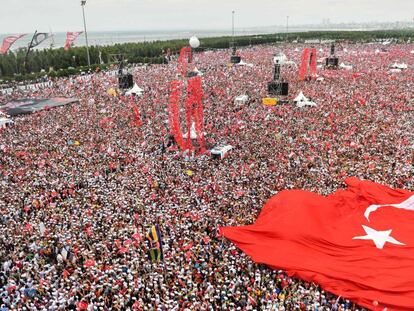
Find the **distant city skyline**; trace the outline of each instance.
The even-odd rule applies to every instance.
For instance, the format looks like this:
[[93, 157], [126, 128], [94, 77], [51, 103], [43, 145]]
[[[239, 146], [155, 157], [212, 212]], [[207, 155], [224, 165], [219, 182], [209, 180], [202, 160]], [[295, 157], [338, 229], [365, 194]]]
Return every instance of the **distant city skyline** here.
[[[286, 1], [264, 0], [251, 1], [243, 0], [218, 1], [214, 0], [87, 0], [86, 13], [88, 31], [171, 30], [205, 30], [226, 29], [231, 27], [231, 11], [236, 10], [235, 18], [236, 28], [268, 27], [274, 25], [284, 25], [289, 15], [289, 25], [321, 24], [329, 22], [333, 24], [342, 23], [413, 21], [414, 9], [414, 1], [402, 0], [346, 0], [290, 0]], [[83, 25], [81, 11], [80, 0], [26, 0], [10, 1], [0, 0], [0, 33], [11, 33], [32, 32], [33, 30], [58, 32], [70, 30], [83, 30]]]

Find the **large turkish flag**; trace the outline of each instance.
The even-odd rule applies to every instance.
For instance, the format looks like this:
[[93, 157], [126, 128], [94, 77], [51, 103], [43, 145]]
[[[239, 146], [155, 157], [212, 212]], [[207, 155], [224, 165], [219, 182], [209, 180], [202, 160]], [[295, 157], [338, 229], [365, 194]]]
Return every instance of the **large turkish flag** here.
[[351, 300], [367, 308], [374, 310], [414, 310], [414, 192], [392, 189], [382, 185], [352, 177], [345, 181], [348, 186], [347, 190], [339, 190], [327, 197], [301, 190], [286, 190], [279, 193], [267, 202], [255, 223], [249, 226], [220, 228], [222, 234], [258, 263], [264, 263], [275, 269], [282, 269], [292, 276], [320, 284], [324, 289]]

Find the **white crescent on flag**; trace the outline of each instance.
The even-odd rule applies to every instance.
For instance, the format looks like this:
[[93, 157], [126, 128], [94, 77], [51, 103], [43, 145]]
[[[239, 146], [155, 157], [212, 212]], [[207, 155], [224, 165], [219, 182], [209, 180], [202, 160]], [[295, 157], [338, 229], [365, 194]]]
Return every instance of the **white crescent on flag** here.
[[366, 210], [364, 214], [364, 215], [368, 221], [370, 221], [369, 218], [370, 214], [375, 211], [382, 207], [388, 207], [386, 206], [396, 207], [394, 208], [409, 210], [414, 211], [414, 195], [413, 195], [406, 200], [400, 203], [396, 204], [390, 204], [374, 205], [370, 205]]

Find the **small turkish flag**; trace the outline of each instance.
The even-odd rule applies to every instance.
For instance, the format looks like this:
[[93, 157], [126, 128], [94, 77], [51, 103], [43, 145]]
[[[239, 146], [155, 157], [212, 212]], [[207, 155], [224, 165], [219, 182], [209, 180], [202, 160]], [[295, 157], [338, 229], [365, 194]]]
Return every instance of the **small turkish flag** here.
[[77, 310], [81, 311], [82, 310], [87, 310], [88, 308], [88, 303], [83, 301], [79, 301], [81, 302], [78, 302], [77, 306]]
[[[220, 228], [222, 234], [234, 243], [257, 263], [264, 263], [275, 269], [283, 269], [289, 274], [310, 282], [318, 283], [326, 290], [351, 300], [369, 309], [395, 311], [414, 310], [414, 192], [394, 189], [368, 181], [362, 181], [353, 177], [345, 180], [348, 186], [347, 190], [339, 190], [327, 197], [301, 190], [290, 190], [282, 191], [267, 202], [255, 223], [249, 226]], [[377, 306], [373, 306], [373, 301], [377, 302]]]
[[96, 264], [95, 260], [89, 259], [90, 260], [86, 260], [84, 264], [84, 267], [92, 267], [96, 265]]

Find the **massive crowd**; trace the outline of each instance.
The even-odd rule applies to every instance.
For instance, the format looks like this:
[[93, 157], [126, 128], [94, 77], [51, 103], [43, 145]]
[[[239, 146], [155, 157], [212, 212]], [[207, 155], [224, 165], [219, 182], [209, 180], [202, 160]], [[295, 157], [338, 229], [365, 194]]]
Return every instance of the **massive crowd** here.
[[[253, 223], [266, 200], [282, 189], [297, 188], [328, 194], [343, 186], [344, 177], [355, 176], [401, 188], [413, 189], [414, 155], [413, 135], [414, 115], [414, 76], [412, 67], [398, 73], [390, 73], [388, 66], [394, 62], [414, 63], [413, 45], [388, 45], [385, 50], [376, 45], [345, 44], [337, 49], [340, 61], [353, 66], [352, 70], [317, 70], [321, 81], [298, 81], [295, 65], [283, 66], [282, 76], [290, 82], [290, 92], [292, 99], [301, 91], [317, 103], [317, 107], [297, 108], [290, 103], [269, 107], [261, 105], [261, 99], [266, 96], [266, 87], [273, 75], [272, 54], [284, 52], [289, 59], [299, 63], [303, 46], [290, 45], [250, 47], [239, 51], [244, 61], [254, 65], [229, 67], [229, 51], [203, 52], [195, 56], [195, 64], [203, 73], [205, 131], [208, 148], [225, 143], [236, 147], [223, 161], [207, 156], [185, 157], [173, 147], [162, 152], [162, 146], [169, 133], [167, 108], [170, 82], [177, 77], [176, 64], [134, 67], [134, 81], [145, 91], [141, 98], [112, 97], [106, 91], [117, 84], [115, 78], [103, 72], [84, 77], [61, 78], [39, 89], [20, 90], [0, 96], [0, 102], [4, 103], [16, 98], [65, 96], [79, 98], [81, 103], [14, 118], [17, 123], [0, 134], [0, 310], [343, 310], [363, 310], [347, 300], [326, 292], [319, 287], [255, 263], [218, 234], [217, 227]], [[154, 224], [159, 224], [163, 239], [164, 261], [152, 263], [148, 257], [148, 244], [145, 239], [146, 232]], [[131, 104], [139, 107], [142, 125], [134, 125]], [[234, 105], [234, 97], [247, 93], [251, 100], [243, 105]], [[329, 46], [318, 46], [320, 59], [329, 55]]]

